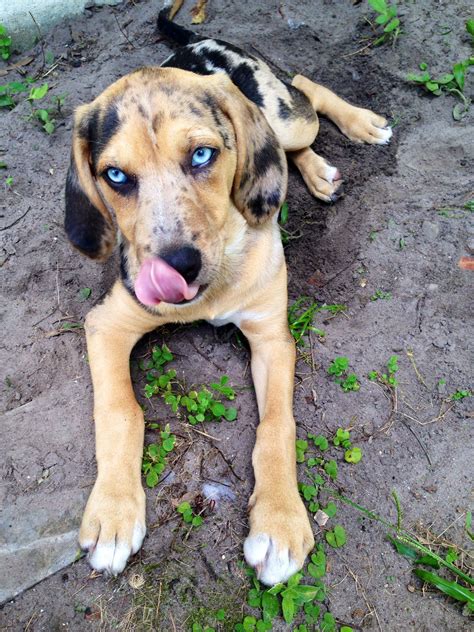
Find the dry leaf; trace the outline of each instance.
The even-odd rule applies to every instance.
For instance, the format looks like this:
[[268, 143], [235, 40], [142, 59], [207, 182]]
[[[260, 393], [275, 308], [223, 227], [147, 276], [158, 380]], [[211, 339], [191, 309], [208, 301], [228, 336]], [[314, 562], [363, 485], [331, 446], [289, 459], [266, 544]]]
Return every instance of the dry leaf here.
[[474, 258], [470, 257], [461, 257], [461, 258], [458, 263], [458, 264], [461, 269], [470, 270], [474, 270]]
[[206, 19], [206, 10], [207, 0], [198, 0], [195, 6], [191, 10], [192, 20], [192, 24], [199, 24], [203, 23]]
[[9, 71], [15, 70], [22, 67], [30, 64], [35, 58], [31, 56], [29, 57], [23, 58], [23, 59], [15, 63], [8, 66], [4, 69], [0, 70], [0, 76], [4, 76], [7, 75]]

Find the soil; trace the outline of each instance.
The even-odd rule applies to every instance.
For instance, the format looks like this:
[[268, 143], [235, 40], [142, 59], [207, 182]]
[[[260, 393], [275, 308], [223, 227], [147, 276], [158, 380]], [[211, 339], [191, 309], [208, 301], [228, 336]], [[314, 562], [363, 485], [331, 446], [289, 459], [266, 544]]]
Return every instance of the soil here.
[[[472, 272], [457, 268], [459, 257], [474, 253], [474, 222], [464, 204], [474, 197], [473, 112], [459, 123], [452, 120], [453, 97], [430, 98], [404, 79], [423, 60], [439, 73], [473, 53], [463, 25], [469, 16], [467, 1], [402, 3], [399, 9], [404, 31], [395, 44], [360, 50], [371, 33], [366, 2], [261, 2], [213, 0], [205, 23], [195, 31], [226, 39], [264, 58], [282, 78], [300, 71], [353, 102], [370, 108], [397, 122], [389, 147], [355, 146], [324, 120], [315, 147], [343, 172], [346, 196], [330, 207], [311, 197], [295, 170], [290, 169], [288, 230], [294, 234], [286, 247], [291, 302], [303, 294], [321, 303], [347, 305], [346, 311], [333, 318], [319, 313], [314, 324], [325, 331], [324, 340], [313, 334], [301, 352], [296, 375], [295, 414], [301, 439], [311, 432], [332, 436], [338, 427], [351, 427], [354, 443], [362, 448], [363, 460], [355, 466], [339, 462], [338, 490], [355, 502], [392, 521], [397, 520], [390, 492], [398, 491], [405, 526], [426, 534], [426, 529], [465, 549], [464, 519], [472, 481], [472, 399], [445, 401], [454, 391], [473, 388]], [[59, 25], [30, 53], [36, 60], [25, 69], [30, 77], [42, 70], [43, 54], [50, 51], [59, 63], [48, 75], [51, 93], [68, 95], [55, 132], [49, 137], [31, 120], [27, 101], [0, 115], [0, 153], [14, 184], [0, 187], [4, 347], [1, 352], [6, 423], [2, 425], [2, 544], [14, 542], [39, 518], [75, 531], [95, 474], [91, 387], [82, 329], [63, 330], [62, 322], [81, 323], [91, 306], [102, 299], [117, 274], [117, 258], [101, 266], [74, 253], [63, 232], [63, 190], [69, 158], [73, 109], [92, 99], [114, 80], [139, 66], [161, 63], [170, 50], [154, 33], [157, 3], [145, 0], [87, 12], [83, 18]], [[133, 352], [132, 367], [138, 397], [143, 400], [144, 375], [138, 365], [154, 345], [165, 342], [175, 354], [174, 367], [187, 384], [208, 384], [225, 373], [237, 387], [238, 420], [192, 429], [160, 402], [146, 404], [148, 421], [169, 422], [179, 441], [163, 484], [147, 492], [148, 536], [142, 549], [119, 578], [109, 579], [92, 572], [85, 559], [80, 559], [8, 601], [0, 611], [2, 630], [189, 630], [193, 621], [229, 631], [251, 609], [244, 605], [249, 584], [241, 565], [246, 526], [246, 503], [252, 488], [251, 452], [258, 418], [245, 347], [238, 344], [234, 329], [198, 324], [158, 331], [143, 340]], [[342, 549], [328, 550], [328, 595], [325, 603], [341, 625], [386, 630], [472, 630], [459, 605], [423, 586], [412, 574], [410, 562], [396, 553], [386, 539], [387, 528], [340, 502], [336, 520], [346, 528], [348, 542]], [[204, 525], [186, 536], [175, 510], [177, 500], [203, 493], [203, 484], [217, 482], [226, 493], [207, 509]], [[347, 356], [362, 385], [358, 392], [344, 392], [326, 370], [335, 356]], [[371, 369], [381, 372], [393, 354], [399, 357], [397, 400], [366, 376]], [[189, 2], [177, 17], [182, 24], [190, 24]], [[224, 607], [227, 622], [217, 625], [212, 613]], [[379, 289], [391, 297], [370, 300]], [[316, 541], [325, 537], [315, 522]], [[146, 443], [154, 441], [156, 431], [148, 431]], [[93, 290], [87, 299], [80, 293], [84, 287]], [[273, 629], [288, 629], [281, 619]], [[7, 81], [20, 78], [12, 71]]]

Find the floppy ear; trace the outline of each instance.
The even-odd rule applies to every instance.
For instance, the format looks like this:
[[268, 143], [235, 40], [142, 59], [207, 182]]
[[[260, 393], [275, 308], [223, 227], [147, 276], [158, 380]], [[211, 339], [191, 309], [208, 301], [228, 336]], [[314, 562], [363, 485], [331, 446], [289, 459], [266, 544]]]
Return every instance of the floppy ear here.
[[236, 135], [237, 147], [237, 164], [232, 193], [235, 205], [251, 225], [259, 224], [271, 218], [280, 208], [285, 199], [287, 187], [287, 163], [285, 153], [269, 124], [257, 106], [245, 97], [235, 85], [226, 76], [225, 95], [221, 102], [221, 108], [231, 121]]
[[93, 259], [102, 261], [107, 259], [112, 252], [116, 243], [116, 230], [112, 219], [100, 195], [96, 185], [94, 171], [91, 161], [90, 143], [92, 139], [93, 132], [92, 127], [97, 124], [97, 113], [89, 110], [89, 106], [83, 106], [76, 112], [71, 156], [71, 160], [67, 176], [65, 194], [65, 231], [72, 244], [82, 253]]

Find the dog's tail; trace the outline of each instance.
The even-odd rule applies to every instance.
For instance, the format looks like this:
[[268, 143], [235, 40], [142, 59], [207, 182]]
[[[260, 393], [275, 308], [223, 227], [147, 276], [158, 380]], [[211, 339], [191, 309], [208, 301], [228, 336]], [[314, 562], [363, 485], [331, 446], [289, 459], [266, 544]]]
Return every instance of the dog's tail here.
[[200, 41], [202, 37], [173, 22], [169, 19], [172, 8], [176, 1], [170, 0], [165, 0], [164, 6], [159, 13], [157, 23], [157, 27], [159, 32], [168, 39], [180, 45], [185, 45]]

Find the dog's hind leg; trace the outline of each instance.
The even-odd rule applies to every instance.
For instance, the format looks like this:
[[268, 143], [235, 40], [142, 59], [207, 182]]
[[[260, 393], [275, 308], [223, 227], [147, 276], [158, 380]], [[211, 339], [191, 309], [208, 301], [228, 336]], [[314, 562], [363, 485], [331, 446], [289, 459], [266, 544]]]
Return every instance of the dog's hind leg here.
[[335, 167], [328, 164], [325, 159], [314, 152], [309, 146], [296, 152], [289, 152], [289, 156], [299, 170], [311, 194], [316, 197], [326, 202], [333, 202], [341, 196], [342, 192], [342, 179], [339, 170]]
[[308, 99], [292, 87], [288, 86], [293, 102], [296, 106], [288, 117], [284, 119], [274, 113], [264, 111], [281, 145], [300, 172], [311, 194], [317, 198], [327, 202], [334, 202], [342, 192], [342, 180], [339, 170], [330, 164], [321, 156], [315, 153], [310, 147], [316, 138], [319, 128], [319, 120]]
[[357, 107], [348, 103], [328, 89], [312, 81], [301, 75], [296, 75], [292, 82], [292, 86], [302, 92], [309, 100], [315, 111], [326, 116], [336, 124], [344, 135], [355, 142], [374, 144], [387, 144], [392, 136], [392, 131], [385, 118], [367, 109]]

